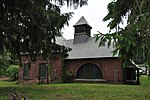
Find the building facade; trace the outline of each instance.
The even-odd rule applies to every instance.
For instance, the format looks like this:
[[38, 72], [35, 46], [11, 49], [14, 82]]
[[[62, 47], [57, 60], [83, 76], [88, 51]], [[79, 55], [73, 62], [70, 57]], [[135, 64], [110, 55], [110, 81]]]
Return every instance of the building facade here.
[[112, 44], [108, 49], [107, 42], [104, 42], [99, 48], [99, 41], [95, 41], [95, 38], [91, 37], [91, 30], [92, 28], [88, 23], [84, 17], [81, 17], [78, 22], [74, 25], [75, 32], [74, 33], [74, 39], [67, 40], [62, 37], [57, 37], [56, 39], [56, 43], [70, 48], [72, 49], [69, 53], [68, 51], [68, 56], [64, 58], [58, 53], [49, 59], [46, 59], [46, 60], [41, 57], [37, 57], [37, 59], [35, 62], [31, 62], [30, 56], [24, 55], [26, 56], [22, 56], [22, 61], [23, 65], [20, 69], [19, 74], [19, 82], [22, 83], [32, 84], [33, 83], [49, 83], [62, 82], [63, 78], [64, 71], [67, 72], [72, 72], [74, 73], [73, 82], [96, 82], [117, 83], [122, 83], [123, 81], [123, 71], [122, 62], [119, 60], [117, 55], [113, 56], [112, 52], [114, 48]]

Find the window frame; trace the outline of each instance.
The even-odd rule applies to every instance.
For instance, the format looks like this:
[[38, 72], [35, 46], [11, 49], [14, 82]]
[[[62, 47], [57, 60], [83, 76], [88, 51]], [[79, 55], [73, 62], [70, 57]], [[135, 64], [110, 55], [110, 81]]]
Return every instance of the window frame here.
[[[103, 74], [100, 68], [96, 65], [91, 63], [88, 63], [83, 65], [78, 69], [77, 74], [77, 79], [103, 79]], [[89, 75], [91, 76], [86, 76]], [[88, 69], [89, 68], [91, 69]]]
[[[47, 64], [45, 63], [40, 63], [39, 66], [39, 80], [42, 80], [47, 78]], [[41, 69], [43, 66], [44, 64], [45, 69]], [[44, 75], [43, 75], [44, 72], [46, 74]], [[42, 73], [42, 74], [41, 74], [41, 73]]]
[[24, 79], [28, 79], [30, 76], [30, 63], [24, 63], [23, 66], [23, 77]]

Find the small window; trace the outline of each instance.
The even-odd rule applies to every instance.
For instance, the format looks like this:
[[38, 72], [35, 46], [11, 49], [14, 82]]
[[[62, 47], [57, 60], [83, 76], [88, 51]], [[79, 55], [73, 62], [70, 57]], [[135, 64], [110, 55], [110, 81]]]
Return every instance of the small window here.
[[29, 63], [25, 63], [23, 67], [23, 76], [24, 78], [28, 78], [29, 76], [29, 70], [30, 64]]
[[46, 79], [47, 72], [47, 68], [45, 63], [41, 63], [40, 65], [39, 63], [39, 79]]
[[126, 79], [129, 80], [136, 80], [136, 72], [134, 68], [127, 68], [126, 71], [126, 76], [127, 74]]

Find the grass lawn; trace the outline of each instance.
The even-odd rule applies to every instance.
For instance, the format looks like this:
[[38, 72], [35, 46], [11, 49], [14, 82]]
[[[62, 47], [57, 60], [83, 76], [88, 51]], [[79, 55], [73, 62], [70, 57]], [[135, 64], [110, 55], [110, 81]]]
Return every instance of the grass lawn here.
[[96, 84], [78, 83], [60, 84], [54, 84], [36, 85], [20, 85], [15, 83], [17, 82], [0, 81], [0, 100], [7, 100], [10, 98], [10, 94], [14, 91], [16, 91], [21, 92], [25, 94], [28, 100], [121, 100], [150, 100], [150, 80], [147, 80], [147, 76], [141, 76], [141, 85], [126, 85], [108, 84]]

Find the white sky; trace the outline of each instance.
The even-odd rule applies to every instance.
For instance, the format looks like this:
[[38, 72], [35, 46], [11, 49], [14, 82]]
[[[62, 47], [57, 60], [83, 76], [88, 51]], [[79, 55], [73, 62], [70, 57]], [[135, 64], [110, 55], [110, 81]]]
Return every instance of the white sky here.
[[103, 33], [107, 33], [109, 32], [109, 28], [107, 26], [108, 22], [104, 22], [102, 21], [105, 16], [106, 16], [108, 12], [107, 11], [107, 7], [108, 3], [109, 3], [113, 0], [88, 0], [88, 5], [86, 6], [84, 6], [75, 10], [72, 8], [73, 9], [67, 8], [67, 6], [66, 5], [61, 8], [62, 12], [63, 13], [70, 12], [74, 12], [73, 16], [69, 22], [69, 26], [64, 26], [66, 27], [62, 30], [64, 38], [69, 39], [73, 39], [74, 35], [74, 30], [73, 25], [75, 25], [78, 20], [83, 16], [85, 17], [85, 18], [92, 28], [91, 32], [91, 36], [93, 36], [93, 34], [97, 34], [98, 32], [96, 31], [99, 31]]

